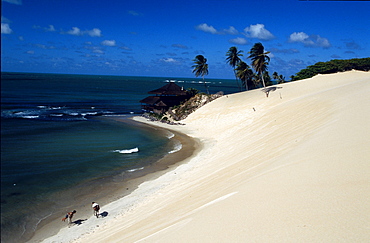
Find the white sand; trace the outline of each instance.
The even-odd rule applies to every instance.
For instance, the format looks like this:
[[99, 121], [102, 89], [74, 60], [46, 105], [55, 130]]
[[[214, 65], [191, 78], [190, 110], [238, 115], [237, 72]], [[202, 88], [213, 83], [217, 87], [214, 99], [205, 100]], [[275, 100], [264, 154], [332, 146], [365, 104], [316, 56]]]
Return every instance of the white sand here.
[[101, 208], [110, 214], [104, 219], [90, 218], [81, 225], [63, 229], [56, 235], [44, 242], [176, 242], [369, 242], [370, 235], [370, 73], [366, 72], [353, 71], [344, 73], [320, 75], [310, 79], [279, 85], [282, 89], [271, 92], [267, 99], [261, 89], [225, 96], [214, 101], [201, 108], [184, 120], [185, 126], [158, 125], [182, 132], [200, 140], [203, 145], [202, 150], [177, 168], [154, 180], [143, 183], [138, 189], [128, 196]]

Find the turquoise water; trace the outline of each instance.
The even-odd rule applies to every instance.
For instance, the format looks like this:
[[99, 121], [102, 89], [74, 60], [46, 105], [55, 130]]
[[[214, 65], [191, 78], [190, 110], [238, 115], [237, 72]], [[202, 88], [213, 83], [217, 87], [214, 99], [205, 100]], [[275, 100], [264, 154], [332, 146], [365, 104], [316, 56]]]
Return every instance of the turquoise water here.
[[[14, 73], [2, 73], [1, 92], [1, 242], [24, 242], [31, 236], [41, 221], [56, 214], [65, 209], [76, 205], [76, 199], [64, 195], [75, 195], [77, 191], [79, 198], [94, 193], [91, 188], [93, 184], [105, 185], [125, 178], [153, 163], [174, 149], [174, 144], [166, 133], [156, 130], [137, 126], [127, 122], [120, 122], [109, 118], [119, 117], [124, 119], [142, 113], [139, 101], [147, 96], [147, 92], [165, 85], [171, 78], [100, 76]], [[234, 86], [235, 80], [209, 80], [210, 92], [224, 91], [226, 94], [238, 91]], [[176, 79], [179, 85], [189, 88], [204, 89], [204, 84], [192, 79]]]

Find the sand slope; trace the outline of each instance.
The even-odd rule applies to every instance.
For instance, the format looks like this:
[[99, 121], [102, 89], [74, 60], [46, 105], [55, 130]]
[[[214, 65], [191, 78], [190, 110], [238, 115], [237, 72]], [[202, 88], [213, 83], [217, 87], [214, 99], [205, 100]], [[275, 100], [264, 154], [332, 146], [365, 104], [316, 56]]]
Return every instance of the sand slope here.
[[[320, 75], [310, 79], [279, 85], [280, 89], [270, 93], [269, 99], [260, 90], [256, 90], [225, 96], [214, 101], [199, 109], [185, 120], [185, 126], [167, 126], [201, 140], [204, 148], [184, 164], [157, 179], [144, 183], [131, 196], [141, 197], [133, 206], [94, 228], [95, 233], [84, 234], [76, 242], [367, 242], [370, 238], [370, 104], [370, 72], [351, 71], [344, 73]], [[111, 210], [120, 208], [119, 201]]]

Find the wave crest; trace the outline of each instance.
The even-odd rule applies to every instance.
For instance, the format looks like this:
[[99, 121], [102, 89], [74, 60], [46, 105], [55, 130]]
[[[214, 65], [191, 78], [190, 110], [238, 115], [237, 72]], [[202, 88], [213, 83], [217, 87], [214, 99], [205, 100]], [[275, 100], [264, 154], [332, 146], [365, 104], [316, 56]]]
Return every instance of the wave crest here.
[[123, 154], [129, 154], [139, 152], [139, 151], [138, 147], [134, 147], [136, 148], [129, 149], [119, 150], [115, 150], [111, 152], [117, 152]]
[[182, 149], [182, 145], [181, 142], [177, 141], [174, 146], [173, 150], [172, 150], [168, 152], [170, 154], [175, 153], [181, 150]]

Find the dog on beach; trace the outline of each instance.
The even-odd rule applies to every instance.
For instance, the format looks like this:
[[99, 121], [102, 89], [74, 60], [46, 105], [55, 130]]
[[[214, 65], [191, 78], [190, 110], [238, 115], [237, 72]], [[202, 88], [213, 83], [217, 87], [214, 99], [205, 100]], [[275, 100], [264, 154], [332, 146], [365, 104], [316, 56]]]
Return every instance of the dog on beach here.
[[72, 223], [72, 219], [74, 215], [76, 212], [76, 210], [71, 211], [73, 212], [68, 212], [64, 218], [61, 219], [63, 220], [61, 221], [66, 222], [64, 221], [68, 219], [68, 224], [71, 224]]

